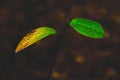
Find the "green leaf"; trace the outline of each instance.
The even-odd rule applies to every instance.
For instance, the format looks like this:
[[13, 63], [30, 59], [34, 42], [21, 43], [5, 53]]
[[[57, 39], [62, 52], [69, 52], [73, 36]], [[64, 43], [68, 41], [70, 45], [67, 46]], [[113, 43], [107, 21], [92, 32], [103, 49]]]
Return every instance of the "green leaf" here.
[[56, 30], [52, 29], [54, 28], [46, 27], [40, 27], [36, 29], [35, 29], [31, 32], [24, 36], [23, 38], [18, 45], [15, 51], [17, 53], [27, 47], [42, 39], [48, 36], [49, 35], [56, 34]]
[[70, 24], [73, 28], [75, 30], [79, 33], [87, 37], [92, 38], [99, 38], [97, 39], [101, 38], [104, 38], [104, 34], [105, 34], [103, 29], [101, 25], [97, 22], [95, 21], [82, 18], [77, 18], [73, 19], [70, 23]]

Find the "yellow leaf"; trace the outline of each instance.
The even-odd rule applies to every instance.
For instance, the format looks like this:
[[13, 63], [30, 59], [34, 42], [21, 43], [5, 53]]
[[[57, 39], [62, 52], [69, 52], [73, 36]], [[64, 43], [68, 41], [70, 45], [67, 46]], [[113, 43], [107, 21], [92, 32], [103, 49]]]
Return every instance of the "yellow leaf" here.
[[22, 50], [29, 46], [42, 39], [48, 36], [48, 35], [55, 34], [56, 34], [56, 30], [52, 29], [54, 28], [46, 27], [40, 27], [36, 29], [35, 29], [31, 32], [24, 36], [23, 38], [18, 45], [15, 51], [17, 53]]

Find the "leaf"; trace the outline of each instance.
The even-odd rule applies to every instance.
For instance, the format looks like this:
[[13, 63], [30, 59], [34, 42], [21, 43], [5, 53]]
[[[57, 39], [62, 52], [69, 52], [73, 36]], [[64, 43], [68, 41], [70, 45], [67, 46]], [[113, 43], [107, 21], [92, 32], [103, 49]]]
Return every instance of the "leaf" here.
[[56, 30], [52, 29], [54, 28], [46, 27], [40, 27], [36, 29], [35, 29], [31, 32], [24, 36], [23, 38], [18, 45], [15, 51], [17, 53], [27, 47], [42, 39], [48, 36], [49, 35], [56, 34]]
[[75, 30], [79, 33], [87, 37], [94, 38], [99, 38], [97, 39], [101, 38], [104, 38], [104, 34], [105, 34], [103, 29], [101, 25], [97, 22], [95, 21], [82, 18], [77, 18], [73, 19], [70, 23], [70, 24], [73, 28]]

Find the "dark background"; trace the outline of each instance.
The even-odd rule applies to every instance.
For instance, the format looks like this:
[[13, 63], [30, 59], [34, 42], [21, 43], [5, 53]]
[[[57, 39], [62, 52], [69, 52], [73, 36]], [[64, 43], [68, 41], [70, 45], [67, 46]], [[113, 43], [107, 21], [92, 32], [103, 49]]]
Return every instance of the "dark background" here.
[[[77, 32], [72, 29], [68, 24], [68, 26], [61, 41], [61, 47], [59, 48], [59, 52], [52, 76], [54, 80], [120, 80], [120, 41], [119, 43], [120, 37], [120, 1], [118, 0], [0, 0], [0, 80], [47, 80], [47, 78], [49, 70], [52, 52], [54, 52], [55, 46], [62, 30], [63, 30], [64, 24], [69, 23], [72, 19], [77, 17], [81, 17], [94, 20], [100, 22], [104, 29], [106, 34], [104, 39], [91, 39], [78, 34]], [[49, 26], [54, 28], [59, 32], [57, 33], [59, 34], [50, 36], [40, 41], [29, 47], [17, 54], [15, 54], [15, 49], [17, 45], [24, 35], [31, 31], [32, 30], [41, 26]]]

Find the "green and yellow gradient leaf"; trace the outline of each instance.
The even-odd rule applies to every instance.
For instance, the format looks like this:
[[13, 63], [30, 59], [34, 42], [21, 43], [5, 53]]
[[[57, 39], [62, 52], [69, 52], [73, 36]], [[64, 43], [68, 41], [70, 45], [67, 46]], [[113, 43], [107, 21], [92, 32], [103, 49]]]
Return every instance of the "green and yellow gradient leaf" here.
[[83, 35], [90, 38], [95, 38], [99, 39], [100, 38], [104, 38], [105, 33], [104, 32], [103, 28], [102, 27], [98, 22], [91, 20], [90, 20], [83, 18], [77, 18], [73, 19], [70, 23], [70, 24], [74, 30]]
[[35, 29], [31, 32], [24, 36], [23, 38], [18, 45], [15, 51], [17, 53], [22, 50], [29, 46], [42, 39], [50, 35], [55, 34], [56, 34], [56, 30], [52, 28], [48, 27], [40, 27], [36, 29]]

